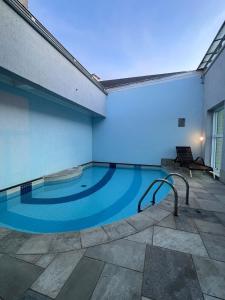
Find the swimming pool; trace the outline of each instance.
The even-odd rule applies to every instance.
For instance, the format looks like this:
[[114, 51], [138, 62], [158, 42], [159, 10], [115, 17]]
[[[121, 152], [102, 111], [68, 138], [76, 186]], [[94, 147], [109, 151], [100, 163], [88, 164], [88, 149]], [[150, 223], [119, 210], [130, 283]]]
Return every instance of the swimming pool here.
[[[36, 189], [30, 191], [26, 191], [9, 199], [1, 200], [0, 205], [0, 226], [7, 227], [27, 232], [38, 233], [47, 233], [73, 231], [82, 229], [111, 223], [128, 217], [137, 213], [138, 201], [151, 182], [155, 179], [164, 177], [168, 174], [162, 169], [158, 168], [146, 168], [139, 166], [122, 167], [119, 165], [111, 164], [108, 166], [94, 166], [84, 169], [80, 177], [67, 181], [44, 183]], [[157, 196], [156, 202], [160, 202], [169, 192], [169, 187], [165, 185], [160, 190]], [[143, 206], [149, 205], [149, 201], [153, 192], [157, 188], [157, 184], [143, 202]]]

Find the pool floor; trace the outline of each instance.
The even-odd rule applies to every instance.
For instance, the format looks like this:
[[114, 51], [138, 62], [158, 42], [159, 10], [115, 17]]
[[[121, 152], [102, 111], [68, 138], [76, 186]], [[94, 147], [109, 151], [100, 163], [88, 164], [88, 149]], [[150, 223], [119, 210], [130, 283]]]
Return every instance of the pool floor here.
[[[69, 181], [65, 181], [54, 183], [46, 183], [34, 190], [0, 203], [0, 214], [1, 226], [12, 228], [27, 232], [42, 233], [63, 232], [83, 229], [110, 223], [126, 218], [137, 213], [138, 202], [144, 192], [152, 181], [156, 179], [165, 177], [168, 174], [163, 170], [159, 168], [155, 169], [144, 169], [139, 166], [132, 166], [128, 168], [122, 168], [111, 163], [109, 167], [96, 166], [85, 169], [80, 177]], [[157, 202], [159, 202], [166, 196], [169, 191], [168, 187], [164, 186], [157, 195]], [[152, 193], [157, 188], [157, 184], [143, 202], [143, 206], [149, 205]]]

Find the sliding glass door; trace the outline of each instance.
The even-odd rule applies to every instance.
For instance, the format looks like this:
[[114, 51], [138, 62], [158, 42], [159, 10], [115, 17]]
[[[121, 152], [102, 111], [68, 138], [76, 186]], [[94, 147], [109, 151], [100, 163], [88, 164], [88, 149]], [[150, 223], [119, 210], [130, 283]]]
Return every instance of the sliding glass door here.
[[223, 133], [224, 127], [224, 109], [219, 109], [213, 113], [213, 123], [212, 142], [212, 155], [211, 160], [212, 166], [214, 169], [214, 171], [219, 177], [220, 173], [221, 166], [222, 160], [222, 153], [223, 141], [223, 137], [224, 131]]

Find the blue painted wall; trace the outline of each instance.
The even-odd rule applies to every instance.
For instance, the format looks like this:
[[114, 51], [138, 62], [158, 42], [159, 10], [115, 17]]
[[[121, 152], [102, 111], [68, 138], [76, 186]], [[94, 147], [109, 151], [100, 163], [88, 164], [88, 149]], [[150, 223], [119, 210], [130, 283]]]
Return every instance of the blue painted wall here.
[[[175, 158], [175, 145], [191, 145], [195, 155], [199, 155], [201, 151], [199, 138], [202, 130], [203, 92], [200, 75], [196, 73], [191, 75], [187, 75], [182, 78], [166, 80], [153, 84], [146, 84], [133, 87], [125, 87], [120, 90], [109, 92], [107, 100], [107, 105], [106, 118], [102, 120], [96, 119], [93, 124], [93, 158], [97, 161], [125, 162], [129, 163], [160, 164], [162, 158]], [[186, 128], [178, 128], [177, 123], [177, 118], [186, 118]]]
[[10, 186], [45, 175], [81, 164], [92, 160], [92, 122], [91, 117], [66, 107], [26, 93], [21, 93], [11, 88], [0, 85], [0, 185], [0, 189]]

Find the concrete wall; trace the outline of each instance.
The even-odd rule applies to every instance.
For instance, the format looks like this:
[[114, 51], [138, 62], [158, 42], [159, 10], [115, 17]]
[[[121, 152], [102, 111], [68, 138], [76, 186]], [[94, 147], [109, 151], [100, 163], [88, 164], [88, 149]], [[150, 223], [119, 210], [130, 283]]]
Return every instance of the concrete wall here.
[[16, 89], [8, 88], [1, 84], [0, 87], [0, 181], [0, 189], [10, 186], [45, 175], [81, 164], [92, 160], [92, 122], [91, 117], [38, 97], [17, 91]]
[[[212, 110], [219, 106], [224, 107], [225, 95], [225, 48], [212, 65], [207, 72], [204, 77], [204, 128], [206, 137], [205, 150], [205, 158], [208, 164], [210, 163], [211, 157], [211, 150], [212, 128]], [[225, 141], [223, 144], [223, 151], [221, 175], [221, 180], [225, 183]], [[225, 123], [224, 125], [224, 137], [225, 135]]]
[[30, 25], [9, 6], [2, 0], [0, 0], [0, 50], [0, 66], [49, 90], [55, 93], [89, 109], [101, 115], [105, 115], [105, 105], [106, 95], [84, 75], [69, 61], [61, 54]]
[[[125, 87], [120, 90], [109, 91], [107, 102], [107, 118], [103, 120], [95, 120], [93, 126], [93, 160], [102, 161], [153, 164], [157, 165], [161, 163], [161, 158], [176, 158], [175, 147], [181, 145], [188, 145], [192, 146], [193, 151], [196, 156], [200, 154], [201, 149], [199, 139], [201, 134], [202, 124], [203, 87], [201, 83], [200, 75], [196, 73], [192, 73], [175, 79], [165, 79], [154, 83], [142, 84], [131, 87]], [[186, 118], [186, 128], [178, 128], [178, 118]]]

